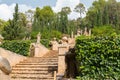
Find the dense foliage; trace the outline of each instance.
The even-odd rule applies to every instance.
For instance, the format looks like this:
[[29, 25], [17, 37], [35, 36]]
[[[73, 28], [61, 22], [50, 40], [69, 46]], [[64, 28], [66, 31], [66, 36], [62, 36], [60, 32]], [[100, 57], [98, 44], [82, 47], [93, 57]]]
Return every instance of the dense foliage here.
[[1, 33], [4, 28], [4, 27], [7, 23], [8, 22], [4, 22], [6, 21], [0, 19], [0, 35]]
[[31, 41], [22, 41], [18, 40], [15, 40], [11, 41], [4, 41], [4, 42], [0, 47], [2, 47], [3, 48], [11, 51], [21, 55], [28, 56], [29, 54], [29, 50]]
[[119, 80], [120, 78], [120, 37], [103, 37], [87, 38], [83, 38], [79, 37], [78, 39], [77, 37], [76, 44], [76, 51], [77, 57], [76, 57], [78, 61], [79, 67], [79, 76], [80, 74], [79, 78], [81, 79], [90, 80], [96, 79], [94, 80], [102, 80], [106, 79], [110, 80], [114, 79], [112, 80]]
[[97, 36], [103, 36], [116, 35], [117, 33], [116, 29], [111, 27], [112, 26], [98, 26], [100, 27], [96, 27], [92, 28], [92, 35]]
[[[54, 12], [50, 6], [45, 6], [42, 8], [37, 7], [35, 12], [34, 15], [34, 19], [32, 27], [32, 33], [34, 34], [40, 32], [41, 32], [43, 40], [45, 38], [49, 38], [47, 39], [51, 38], [51, 39], [55, 36], [54, 35], [55, 34], [51, 34], [51, 32], [55, 32], [59, 34], [59, 33], [63, 33], [67, 34], [71, 32], [71, 31], [68, 25], [69, 25], [68, 22], [68, 15], [71, 11], [69, 7], [66, 7], [62, 8], [60, 12], [58, 13], [54, 13]], [[52, 37], [46, 36], [47, 33], [49, 35], [49, 34], [53, 35]], [[58, 38], [60, 38], [60, 36], [56, 36]], [[45, 33], [46, 31], [46, 34]]]
[[50, 46], [50, 40], [46, 39], [43, 39], [39, 42], [45, 46], [45, 47], [50, 48], [49, 44]]
[[[45, 31], [41, 33], [41, 37], [42, 39], [46, 39], [50, 40], [55, 37], [58, 39], [60, 39], [62, 37], [62, 33], [58, 31], [54, 30], [50, 30], [50, 31], [46, 29], [43, 30]], [[37, 32], [32, 32], [31, 37], [32, 39], [36, 39], [37, 37], [35, 36], [39, 33]]]
[[[50, 40], [48, 39], [42, 39], [41, 38], [40, 43], [46, 47], [46, 48], [50, 48]], [[35, 39], [31, 40], [31, 43], [36, 43], [36, 41], [38, 40]]]
[[[38, 34], [36, 33], [41, 32], [42, 35], [48, 38], [50, 37], [45, 35], [47, 34], [44, 34], [45, 31], [49, 33], [49, 35], [51, 31], [57, 31], [61, 33], [67, 34], [71, 34], [72, 30], [74, 34], [75, 34], [79, 28], [82, 29], [85, 27], [91, 28], [96, 27], [101, 27], [106, 25], [110, 25], [113, 28], [117, 30], [117, 33], [119, 33], [120, 27], [120, 2], [117, 2], [117, 0], [95, 0], [90, 8], [86, 11], [84, 4], [80, 3], [78, 3], [74, 9], [75, 12], [79, 13], [80, 17], [78, 19], [74, 20], [72, 20], [68, 19], [68, 15], [69, 15], [71, 11], [70, 7], [63, 7], [60, 12], [56, 13], [54, 12], [50, 6], [45, 6], [42, 8], [37, 7], [35, 11], [31, 10], [29, 10], [24, 13], [19, 12], [18, 4], [16, 4], [15, 9], [15, 11], [13, 15], [13, 19], [8, 21], [8, 24], [6, 25], [4, 25], [3, 21], [0, 20], [0, 30], [2, 34], [5, 38], [5, 39], [10, 40], [22, 39], [22, 38], [27, 36], [28, 37], [34, 39], [33, 37], [37, 35], [34, 34]], [[86, 12], [86, 16], [83, 18], [82, 19], [82, 14], [85, 14]], [[29, 26], [27, 26], [27, 23], [29, 23]], [[30, 29], [25, 29], [28, 28]], [[93, 31], [95, 31], [94, 29]], [[53, 38], [52, 36], [51, 38]]]
[[[18, 10], [18, 4], [16, 4], [15, 9], [15, 11], [13, 15], [13, 20], [9, 20], [7, 25], [5, 25], [3, 31], [2, 30], [2, 35], [3, 35], [5, 39], [10, 40], [15, 40], [22, 39], [23, 38], [25, 33], [24, 34], [25, 28], [24, 30], [22, 23], [23, 25], [25, 22], [22, 17], [20, 17]], [[24, 22], [24, 23], [23, 23], [23, 22]]]
[[120, 2], [117, 2], [117, 0], [95, 0], [92, 5], [88, 10], [86, 17], [86, 24], [88, 24], [90, 28], [91, 27], [98, 26], [107, 25], [111, 25], [113, 27], [120, 29], [120, 21], [119, 23], [120, 19], [120, 14], [119, 16], [120, 12]]

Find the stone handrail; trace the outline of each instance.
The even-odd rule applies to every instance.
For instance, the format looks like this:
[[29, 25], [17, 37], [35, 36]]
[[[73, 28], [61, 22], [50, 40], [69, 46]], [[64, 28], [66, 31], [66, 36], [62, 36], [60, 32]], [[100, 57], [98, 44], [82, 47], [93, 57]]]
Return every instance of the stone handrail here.
[[8, 60], [7, 59], [0, 56], [0, 80], [10, 80], [9, 74], [11, 73], [12, 69]]
[[64, 78], [66, 67], [65, 60], [65, 56], [69, 49], [69, 45], [65, 44], [61, 44], [60, 46], [59, 44], [58, 51], [59, 49], [58, 58], [58, 72], [56, 76], [57, 76], [57, 80], [62, 80], [63, 76]]
[[9, 61], [7, 59], [0, 56], [0, 70], [1, 70], [6, 74], [12, 73], [11, 72], [11, 67]]
[[10, 78], [9, 73], [10, 75], [12, 68], [11, 70], [11, 66], [13, 66], [20, 62], [20, 61], [24, 61], [22, 60], [26, 59], [26, 57], [22, 56], [10, 51], [6, 50], [2, 48], [0, 48], [0, 80], [10, 80]]
[[9, 61], [10, 65], [13, 66], [20, 62], [21, 61], [22, 61], [28, 57], [25, 57], [21, 55], [19, 55], [13, 52], [6, 50], [2, 48], [0, 48], [0, 56], [4, 57], [5, 58]]

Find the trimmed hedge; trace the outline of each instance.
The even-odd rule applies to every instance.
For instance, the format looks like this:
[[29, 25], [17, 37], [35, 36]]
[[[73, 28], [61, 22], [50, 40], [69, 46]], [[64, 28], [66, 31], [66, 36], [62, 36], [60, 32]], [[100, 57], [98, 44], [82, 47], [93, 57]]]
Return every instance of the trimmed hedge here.
[[[18, 54], [25, 56], [29, 56], [29, 51], [30, 45], [31, 43], [35, 43], [36, 42], [35, 38], [34, 40], [16, 40], [8, 41], [4, 41], [2, 45], [0, 45], [0, 47], [5, 48], [3, 49], [9, 50]], [[41, 43], [46, 47], [49, 48], [49, 40], [45, 39], [41, 39]]]
[[2, 47], [3, 48], [11, 51], [24, 56], [28, 56], [29, 54], [29, 50], [31, 41], [28, 41], [24, 40], [26, 41], [22, 40], [24, 41], [20, 40], [15, 40], [11, 41], [4, 41], [4, 42], [0, 47]]
[[90, 80], [102, 80], [106, 79], [111, 80], [120, 80], [120, 37], [102, 37], [88, 38], [84, 38], [78, 37], [76, 40], [76, 54], [77, 54], [76, 58], [78, 62], [79, 70], [79, 79]]

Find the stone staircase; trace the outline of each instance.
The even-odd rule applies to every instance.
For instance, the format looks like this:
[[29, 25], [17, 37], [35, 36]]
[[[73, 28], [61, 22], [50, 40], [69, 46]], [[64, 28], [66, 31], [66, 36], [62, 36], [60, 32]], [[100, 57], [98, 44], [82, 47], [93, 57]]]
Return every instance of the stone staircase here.
[[40, 57], [31, 57], [24, 60], [12, 67], [12, 73], [10, 74], [11, 78], [11, 80], [54, 80], [54, 71], [57, 71], [58, 65], [58, 60], [57, 55], [58, 55], [56, 51], [50, 51], [50, 52], [45, 55], [46, 56]]

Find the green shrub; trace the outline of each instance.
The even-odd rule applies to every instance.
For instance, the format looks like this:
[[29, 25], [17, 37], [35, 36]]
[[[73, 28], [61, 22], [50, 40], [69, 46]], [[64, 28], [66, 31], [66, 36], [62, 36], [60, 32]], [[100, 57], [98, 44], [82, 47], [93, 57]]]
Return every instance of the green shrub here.
[[[41, 39], [40, 42], [41, 44], [48, 48], [50, 47], [49, 44], [50, 40], [48, 39]], [[36, 43], [37, 39], [33, 39], [32, 38], [31, 43]]]
[[95, 79], [96, 80], [106, 80], [104, 79], [113, 80], [119, 80], [120, 78], [120, 37], [103, 37], [87, 38], [82, 38], [78, 37], [76, 40], [76, 52], [77, 56], [76, 57], [78, 62], [79, 70], [79, 79], [84, 80], [84, 79], [91, 80]]
[[58, 40], [59, 39], [62, 37], [62, 33], [58, 31], [54, 30], [48, 31], [50, 30], [46, 30], [42, 33], [42, 37], [41, 35], [42, 39], [49, 39], [50, 40], [54, 38], [55, 36]]
[[18, 40], [14, 40], [12, 41], [4, 41], [4, 42], [1, 46], [1, 47], [16, 53], [21, 55], [28, 56], [29, 55], [28, 52], [29, 54], [29, 49], [31, 41], [24, 41], [20, 40], [22, 41]]
[[41, 45], [42, 43], [45, 47], [49, 48], [49, 44], [50, 40], [46, 39], [41, 39], [40, 43], [41, 41]]
[[[56, 30], [52, 30], [44, 29], [44, 31], [39, 33], [41, 34], [41, 39], [46, 39], [50, 40], [54, 38], [55, 36], [58, 40], [59, 39], [62, 37], [62, 33]], [[32, 39], [36, 39], [37, 37], [37, 35], [39, 32], [32, 31], [31, 36]]]
[[116, 31], [113, 27], [109, 26], [100, 26], [98, 27], [94, 27], [92, 30], [92, 34], [95, 36], [109, 36], [117, 33], [116, 32]]

